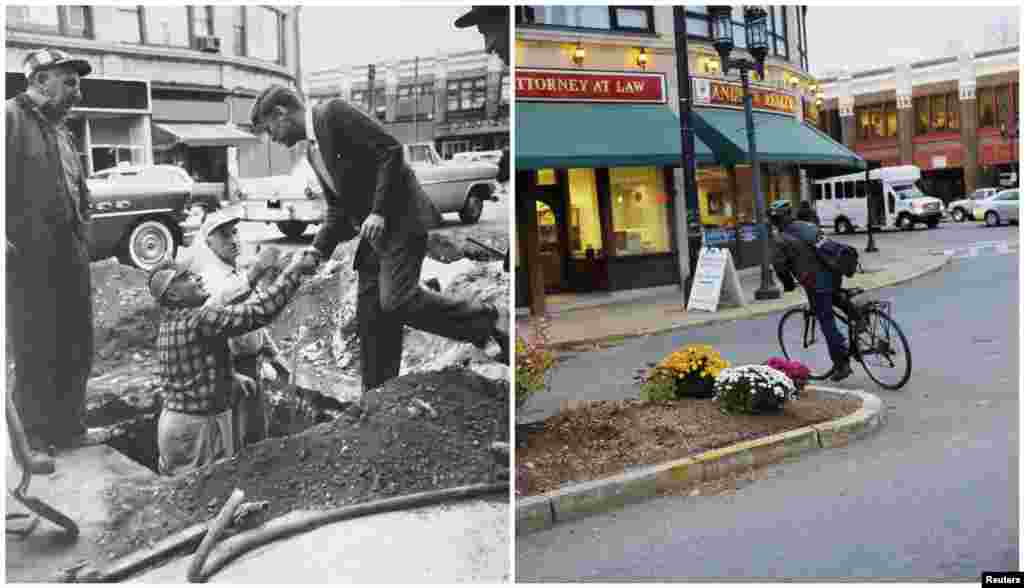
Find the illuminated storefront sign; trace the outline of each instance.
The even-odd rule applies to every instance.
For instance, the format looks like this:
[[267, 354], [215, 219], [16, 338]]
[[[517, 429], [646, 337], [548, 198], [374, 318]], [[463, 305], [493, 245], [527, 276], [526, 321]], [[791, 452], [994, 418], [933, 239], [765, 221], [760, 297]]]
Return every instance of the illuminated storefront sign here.
[[667, 100], [665, 75], [660, 73], [642, 73], [520, 68], [516, 70], [516, 83], [515, 96], [517, 101], [622, 103], [665, 104]]
[[[743, 92], [741, 84], [704, 78], [695, 78], [693, 80], [693, 91], [694, 101], [696, 105], [736, 108], [743, 109]], [[783, 113], [793, 115], [797, 113], [798, 103], [796, 97], [788, 93], [751, 86], [752, 108], [758, 110]]]

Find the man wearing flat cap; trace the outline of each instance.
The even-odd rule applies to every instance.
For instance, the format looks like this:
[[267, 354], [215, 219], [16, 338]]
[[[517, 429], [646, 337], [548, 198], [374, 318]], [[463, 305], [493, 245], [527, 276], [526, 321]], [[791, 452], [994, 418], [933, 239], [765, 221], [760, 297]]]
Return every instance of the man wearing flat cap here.
[[228, 340], [267, 326], [281, 311], [298, 290], [301, 275], [310, 273], [314, 267], [307, 256], [295, 255], [293, 260], [270, 286], [258, 289], [242, 302], [234, 304], [209, 303], [211, 295], [202, 278], [185, 265], [172, 262], [161, 264], [150, 273], [149, 290], [154, 299], [164, 310], [157, 332], [158, 380], [163, 401], [157, 429], [160, 474], [178, 475], [233, 455], [241, 445], [241, 432], [236, 430], [235, 408], [240, 395], [244, 393], [244, 381], [237, 378]]
[[13, 397], [33, 449], [66, 448], [90, 441], [83, 423], [86, 384], [93, 362], [93, 336], [89, 241], [89, 194], [82, 166], [64, 121], [71, 108], [82, 100], [80, 80], [92, 71], [88, 62], [54, 49], [42, 49], [30, 52], [22, 64], [28, 90], [6, 101], [6, 321], [15, 367]]
[[493, 306], [450, 298], [423, 288], [419, 282], [427, 246], [427, 231], [436, 224], [437, 212], [405, 158], [403, 146], [373, 118], [339, 98], [309, 108], [294, 90], [275, 84], [259, 94], [250, 113], [253, 127], [269, 133], [272, 140], [291, 148], [304, 140], [308, 158], [322, 186], [327, 206], [324, 221], [311, 246], [303, 253], [318, 262], [331, 256], [339, 242], [360, 237], [353, 264], [358, 274], [357, 320], [361, 349], [362, 387], [369, 391], [400, 374], [404, 325], [455, 340], [470, 342], [483, 349], [493, 340], [501, 346], [503, 361], [508, 361], [508, 313]]

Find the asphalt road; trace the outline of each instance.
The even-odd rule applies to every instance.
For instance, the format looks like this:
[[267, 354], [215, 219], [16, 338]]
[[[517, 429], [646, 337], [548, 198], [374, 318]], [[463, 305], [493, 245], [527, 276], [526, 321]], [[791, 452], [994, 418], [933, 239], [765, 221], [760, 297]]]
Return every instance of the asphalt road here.
[[[627, 581], [796, 578], [805, 579], [977, 579], [982, 571], [1018, 569], [1019, 255], [993, 252], [954, 261], [941, 272], [871, 294], [893, 302], [894, 315], [909, 337], [915, 368], [909, 385], [896, 393], [880, 389], [858, 368], [842, 386], [864, 389], [881, 397], [889, 409], [889, 422], [878, 434], [845, 448], [818, 452], [802, 459], [765, 468], [765, 477], [724, 496], [667, 497], [570, 523], [517, 539], [517, 581]], [[777, 315], [652, 337], [568, 359], [556, 373], [554, 386], [586, 391], [588, 399], [636, 396], [630, 379], [636, 367], [661, 358], [669, 350], [690, 342], [712, 343], [732, 363], [757, 363], [779, 353], [775, 339]], [[1017, 238], [1018, 230], [946, 225], [942, 230], [883, 235], [889, 243], [904, 236], [923, 239], [926, 246]]]

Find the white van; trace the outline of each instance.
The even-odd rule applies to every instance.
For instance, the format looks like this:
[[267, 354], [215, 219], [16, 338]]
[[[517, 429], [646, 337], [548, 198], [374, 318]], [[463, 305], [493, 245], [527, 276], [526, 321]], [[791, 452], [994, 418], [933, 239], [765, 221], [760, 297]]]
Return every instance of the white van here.
[[873, 216], [875, 228], [887, 228], [891, 227], [908, 230], [918, 223], [926, 224], [930, 229], [939, 225], [943, 211], [943, 205], [940, 199], [928, 196], [921, 192], [916, 183], [921, 177], [920, 169], [912, 165], [879, 168], [870, 171], [869, 182], [865, 182], [865, 174], [861, 172], [812, 181], [812, 195], [815, 201], [815, 208], [823, 227], [833, 227], [837, 233], [852, 233], [855, 229], [868, 227], [868, 189], [875, 193], [881, 192], [884, 198], [872, 200], [877, 209]]

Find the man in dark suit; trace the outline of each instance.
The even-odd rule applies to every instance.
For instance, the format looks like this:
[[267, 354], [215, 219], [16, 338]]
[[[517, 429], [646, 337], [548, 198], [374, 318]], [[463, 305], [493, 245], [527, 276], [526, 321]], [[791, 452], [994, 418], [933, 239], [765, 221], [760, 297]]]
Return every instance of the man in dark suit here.
[[361, 348], [363, 389], [369, 390], [400, 374], [403, 325], [484, 347], [493, 339], [500, 345], [503, 361], [508, 362], [508, 310], [451, 299], [430, 291], [420, 286], [420, 275], [426, 251], [427, 231], [435, 225], [438, 214], [404, 157], [404, 147], [374, 119], [339, 98], [308, 109], [299, 96], [289, 88], [274, 84], [259, 95], [251, 111], [251, 123], [259, 130], [268, 132], [273, 141], [289, 147], [306, 140], [307, 156], [324, 189], [327, 208], [324, 221], [311, 246], [302, 252], [318, 261], [329, 257], [340, 241], [361, 237], [353, 264], [359, 275], [357, 315]]

